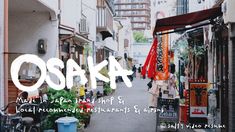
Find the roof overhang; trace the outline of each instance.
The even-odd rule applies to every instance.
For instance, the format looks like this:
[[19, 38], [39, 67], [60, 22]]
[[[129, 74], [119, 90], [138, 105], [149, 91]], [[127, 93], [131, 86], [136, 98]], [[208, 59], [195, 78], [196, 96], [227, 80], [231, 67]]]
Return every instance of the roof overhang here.
[[[194, 12], [186, 14], [176, 16], [160, 19], [157, 20], [155, 26], [154, 30], [153, 35], [155, 35], [159, 32], [162, 32], [168, 30], [173, 30], [181, 28], [186, 28], [186, 26], [191, 25], [197, 24], [195, 25], [198, 27], [197, 23], [208, 20], [211, 20], [217, 17], [218, 16], [222, 15], [221, 8], [222, 7], [216, 7], [214, 8], [213, 8], [196, 12]], [[209, 23], [211, 22], [207, 23], [205, 24], [211, 24]]]
[[61, 40], [67, 40], [65, 39], [73, 38], [75, 42], [81, 42], [79, 43], [86, 44], [92, 42], [91, 40], [84, 36], [74, 31], [74, 29], [70, 27], [62, 25], [59, 26], [60, 30], [60, 35], [64, 37], [61, 38]]
[[22, 13], [31, 12], [49, 12], [50, 14], [50, 19], [53, 20], [57, 20], [58, 8], [58, 4], [57, 0], [49, 0], [51, 1], [43, 0], [9, 0], [9, 12], [15, 13], [18, 12], [16, 13], [24, 12]]

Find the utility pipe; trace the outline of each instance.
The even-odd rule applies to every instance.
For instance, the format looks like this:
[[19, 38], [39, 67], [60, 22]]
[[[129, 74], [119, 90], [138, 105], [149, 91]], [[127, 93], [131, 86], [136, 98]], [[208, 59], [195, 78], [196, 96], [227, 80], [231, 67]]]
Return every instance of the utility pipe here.
[[8, 53], [7, 55], [8, 51], [8, 0], [4, 0], [4, 100], [5, 106], [8, 102]]

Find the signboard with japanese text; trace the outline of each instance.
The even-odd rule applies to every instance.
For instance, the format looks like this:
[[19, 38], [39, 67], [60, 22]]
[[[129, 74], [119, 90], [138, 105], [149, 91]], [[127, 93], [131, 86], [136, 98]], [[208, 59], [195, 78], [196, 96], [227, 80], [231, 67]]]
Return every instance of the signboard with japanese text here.
[[194, 81], [189, 83], [190, 96], [189, 100], [190, 99], [189, 117], [193, 123], [198, 120], [200, 119], [205, 121], [205, 122], [207, 121], [206, 117], [207, 119], [208, 109], [207, 111], [208, 103], [208, 96], [207, 89], [208, 89], [210, 85], [207, 83], [202, 81], [198, 81], [196, 80]]
[[156, 77], [154, 77], [158, 80], [167, 80], [169, 77], [169, 72], [168, 68], [169, 64], [168, 53], [169, 53], [168, 48], [168, 34], [164, 34], [166, 35], [162, 35], [161, 41], [158, 45], [157, 50], [157, 56], [156, 60], [157, 58], [156, 69]]

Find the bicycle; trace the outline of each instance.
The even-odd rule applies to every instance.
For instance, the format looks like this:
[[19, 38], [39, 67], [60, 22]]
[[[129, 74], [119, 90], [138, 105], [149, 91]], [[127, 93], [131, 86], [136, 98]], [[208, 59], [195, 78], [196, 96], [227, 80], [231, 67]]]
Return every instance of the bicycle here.
[[0, 130], [2, 132], [23, 132], [20, 129], [20, 124], [22, 117], [21, 119], [20, 113], [10, 114], [6, 113], [7, 110], [10, 105], [15, 104], [17, 103], [15, 102], [9, 102], [11, 103], [7, 104], [7, 106], [0, 110], [0, 127], [1, 125]]
[[[40, 132], [41, 128], [41, 123], [43, 119], [44, 116], [42, 112], [38, 112], [39, 108], [41, 108], [45, 107], [45, 103], [44, 102], [39, 104], [25, 103], [19, 105], [19, 104], [15, 102], [12, 102], [7, 105], [7, 106], [0, 110], [0, 132]], [[11, 114], [7, 113], [7, 111], [8, 107], [12, 104], [14, 104], [17, 106], [18, 104], [18, 109], [16, 106], [16, 112], [15, 114]], [[26, 112], [27, 113], [22, 112], [28, 109], [34, 109], [36, 113]]]

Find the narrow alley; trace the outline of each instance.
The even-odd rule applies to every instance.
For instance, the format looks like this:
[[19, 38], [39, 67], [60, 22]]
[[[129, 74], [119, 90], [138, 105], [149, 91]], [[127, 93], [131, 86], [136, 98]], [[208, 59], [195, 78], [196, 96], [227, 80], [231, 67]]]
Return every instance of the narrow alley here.
[[[155, 131], [156, 115], [153, 111], [149, 113], [145, 111], [144, 113], [144, 108], [149, 109], [148, 106], [149, 94], [147, 90], [147, 84], [149, 80], [141, 80], [137, 78], [138, 79], [134, 79], [132, 83], [133, 87], [130, 88], [126, 87], [124, 83], [119, 83], [117, 88], [113, 95], [105, 97], [103, 98], [105, 99], [109, 99], [113, 97], [114, 99], [113, 103], [108, 102], [105, 104], [103, 104], [97, 100], [95, 106], [97, 108], [121, 108], [125, 107], [130, 108], [130, 112], [127, 113], [123, 112], [97, 113], [93, 113], [91, 118], [91, 122], [87, 129], [86, 128], [86, 132], [153, 132]], [[135, 106], [142, 111], [141, 113], [135, 112], [134, 106]], [[124, 104], [120, 105], [119, 100], [120, 102], [120, 98], [125, 101]]]

